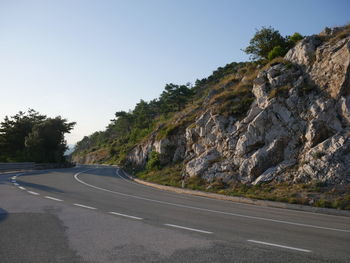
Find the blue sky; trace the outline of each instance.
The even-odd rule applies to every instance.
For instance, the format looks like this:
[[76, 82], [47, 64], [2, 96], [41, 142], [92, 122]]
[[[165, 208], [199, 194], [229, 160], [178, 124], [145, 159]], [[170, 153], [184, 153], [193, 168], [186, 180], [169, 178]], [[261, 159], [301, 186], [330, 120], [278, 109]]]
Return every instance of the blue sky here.
[[116, 111], [132, 109], [140, 99], [148, 100], [158, 97], [166, 83], [184, 84], [207, 76], [218, 67], [234, 61], [245, 61], [249, 58], [240, 50], [247, 46], [250, 39], [261, 26], [271, 26], [279, 30], [283, 36], [297, 32], [306, 35], [320, 32], [326, 26], [337, 26], [350, 22], [350, 0], [296, 0], [292, 1], [280, 0], [272, 1], [177, 0], [159, 0], [91, 1], [87, 0], [33, 1], [0, 0], [0, 122], [7, 115], [13, 115], [19, 111], [31, 108], [49, 116], [61, 115], [71, 121], [76, 121], [77, 125], [72, 133], [67, 136], [68, 143], [73, 143], [98, 130], [103, 130]]

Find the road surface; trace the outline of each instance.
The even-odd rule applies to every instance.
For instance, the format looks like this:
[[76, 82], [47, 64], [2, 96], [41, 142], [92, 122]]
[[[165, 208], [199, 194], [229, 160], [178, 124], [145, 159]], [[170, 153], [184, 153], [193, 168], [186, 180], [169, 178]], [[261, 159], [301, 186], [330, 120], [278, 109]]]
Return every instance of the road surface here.
[[0, 175], [0, 262], [350, 262], [350, 217], [326, 215], [283, 209], [263, 207], [168, 192], [135, 183], [127, 178], [123, 172], [114, 167], [92, 166], [82, 166], [73, 168]]

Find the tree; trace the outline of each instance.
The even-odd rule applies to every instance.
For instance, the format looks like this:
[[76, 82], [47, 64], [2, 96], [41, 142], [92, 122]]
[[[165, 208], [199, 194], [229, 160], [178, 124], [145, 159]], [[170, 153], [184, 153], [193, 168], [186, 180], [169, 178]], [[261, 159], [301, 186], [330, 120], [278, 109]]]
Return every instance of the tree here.
[[33, 109], [29, 109], [28, 112], [19, 111], [19, 113], [15, 115], [10, 117], [6, 116], [3, 122], [0, 123], [0, 161], [27, 161], [27, 153], [25, 147], [25, 139], [27, 135], [31, 132], [33, 127], [37, 124], [43, 122], [46, 118], [46, 116], [40, 114]]
[[75, 126], [75, 122], [68, 123], [66, 119], [63, 119], [59, 116], [55, 118], [49, 118], [41, 123], [35, 125], [32, 130], [30, 134], [25, 138], [25, 146], [33, 161], [38, 162], [49, 162], [47, 163], [54, 162], [58, 163], [60, 162], [64, 162], [64, 153], [67, 149], [66, 141], [64, 139], [64, 134], [69, 132]]
[[0, 125], [0, 161], [24, 161], [47, 162], [62, 162], [64, 153], [67, 148], [64, 139], [64, 134], [69, 132], [75, 124], [74, 122], [70, 123], [60, 117], [52, 119], [40, 114], [30, 108], [27, 112], [20, 112], [10, 118], [6, 116], [4, 121]]
[[171, 112], [178, 111], [182, 110], [187, 103], [191, 100], [194, 94], [193, 90], [188, 87], [189, 86], [183, 85], [177, 85], [170, 83], [171, 84], [166, 84], [165, 89], [161, 95], [160, 97], [160, 101], [161, 101], [163, 105], [163, 109], [165, 109], [165, 111]]
[[260, 59], [268, 59], [268, 55], [271, 50], [273, 50], [274, 47], [279, 46], [283, 49], [286, 49], [287, 44], [285, 39], [279, 32], [279, 31], [271, 27], [263, 27], [259, 30], [258, 30], [250, 41], [249, 46], [244, 49], [243, 51], [251, 55], [251, 59], [255, 60]]

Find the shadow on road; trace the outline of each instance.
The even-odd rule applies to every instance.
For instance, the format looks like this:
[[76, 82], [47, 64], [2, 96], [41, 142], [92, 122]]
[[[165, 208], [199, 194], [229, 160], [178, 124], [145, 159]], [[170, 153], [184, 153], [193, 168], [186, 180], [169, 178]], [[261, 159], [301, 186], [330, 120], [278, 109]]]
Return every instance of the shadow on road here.
[[8, 212], [5, 210], [1, 208], [0, 209], [0, 222], [4, 220], [8, 217]]
[[63, 193], [65, 192], [57, 188], [44, 185], [32, 183], [27, 182], [19, 180], [20, 185], [24, 187], [28, 187], [36, 189], [50, 192], [55, 193]]
[[115, 179], [124, 180], [130, 180], [129, 178], [125, 177], [123, 173], [121, 173], [121, 174], [123, 178], [116, 174], [116, 170], [118, 169], [111, 167], [108, 167], [104, 168], [100, 168], [85, 172], [84, 173], [84, 174], [91, 175], [101, 176], [106, 177], [110, 177]]

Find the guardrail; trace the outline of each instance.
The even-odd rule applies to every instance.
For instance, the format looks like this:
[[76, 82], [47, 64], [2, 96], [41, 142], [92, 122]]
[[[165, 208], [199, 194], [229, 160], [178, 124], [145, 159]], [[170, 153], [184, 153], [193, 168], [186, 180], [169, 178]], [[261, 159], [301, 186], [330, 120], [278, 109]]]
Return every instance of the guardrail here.
[[31, 170], [35, 169], [36, 165], [34, 162], [24, 162], [22, 163], [0, 163], [0, 172], [12, 171], [21, 170]]

